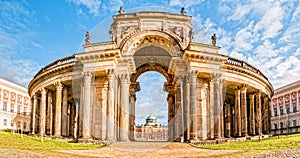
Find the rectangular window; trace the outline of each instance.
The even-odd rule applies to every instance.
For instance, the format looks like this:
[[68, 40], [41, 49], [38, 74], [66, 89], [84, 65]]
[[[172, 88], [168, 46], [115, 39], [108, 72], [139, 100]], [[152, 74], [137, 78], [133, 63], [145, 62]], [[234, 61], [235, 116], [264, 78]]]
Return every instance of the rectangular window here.
[[15, 104], [11, 103], [11, 110], [10, 110], [13, 114], [14, 110], [14, 105]]
[[21, 106], [19, 104], [17, 107], [17, 114], [20, 114]]
[[280, 122], [280, 130], [282, 134], [283, 132], [283, 124], [284, 123]]
[[7, 126], [7, 119], [4, 119], [3, 121], [3, 125], [6, 126]]
[[7, 103], [8, 102], [4, 101], [3, 106], [3, 111], [7, 111]]
[[27, 113], [27, 107], [24, 107], [24, 111], [23, 114], [26, 115]]
[[297, 126], [297, 121], [295, 120], [293, 120], [293, 126]]
[[277, 124], [275, 122], [274, 127], [274, 129], [277, 129]]
[[274, 116], [277, 117], [278, 113], [277, 112], [277, 108], [275, 106], [274, 111]]
[[290, 112], [290, 106], [288, 105], [286, 105], [286, 110], [288, 115]]
[[297, 112], [297, 104], [295, 103], [293, 103], [293, 111], [294, 113]]
[[280, 106], [280, 114], [282, 117], [283, 113], [283, 106]]

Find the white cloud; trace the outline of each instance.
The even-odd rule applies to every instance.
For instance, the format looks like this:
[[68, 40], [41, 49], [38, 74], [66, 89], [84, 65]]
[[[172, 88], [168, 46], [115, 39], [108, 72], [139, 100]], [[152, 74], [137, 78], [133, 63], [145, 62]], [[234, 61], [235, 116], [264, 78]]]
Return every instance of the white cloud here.
[[200, 4], [205, 0], [170, 0], [170, 5], [173, 6], [178, 6], [187, 8], [191, 6]]
[[95, 15], [99, 14], [100, 4], [101, 6], [101, 0], [68, 0], [72, 3], [79, 6], [81, 5], [85, 6], [88, 9], [90, 13]]
[[[102, 4], [101, 8], [102, 8], [104, 12], [107, 11], [114, 13], [117, 13], [121, 5], [122, 7], [123, 5], [123, 1], [121, 0], [111, 0], [107, 2]], [[126, 13], [126, 10], [125, 11]]]

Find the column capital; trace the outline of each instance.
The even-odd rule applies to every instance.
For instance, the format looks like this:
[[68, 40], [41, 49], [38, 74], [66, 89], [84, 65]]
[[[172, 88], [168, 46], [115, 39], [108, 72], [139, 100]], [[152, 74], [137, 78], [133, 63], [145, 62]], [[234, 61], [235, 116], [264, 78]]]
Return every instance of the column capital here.
[[54, 85], [57, 90], [62, 90], [63, 86], [64, 85], [60, 82], [56, 82]]
[[197, 78], [198, 72], [198, 70], [190, 70], [188, 74], [191, 78]]
[[113, 69], [107, 69], [106, 72], [107, 76], [108, 74], [109, 79], [114, 79], [116, 74], [115, 75], [115, 70]]
[[122, 83], [123, 82], [128, 82], [129, 76], [128, 74], [120, 74], [118, 75]]
[[44, 87], [43, 86], [40, 90], [42, 95], [46, 95], [47, 91], [48, 90]]
[[90, 71], [84, 71], [86, 72], [82, 72], [82, 74], [84, 78], [84, 80], [91, 80], [93, 75]]
[[248, 86], [248, 84], [244, 84], [246, 83], [242, 84], [241, 89], [242, 90], [246, 90]]

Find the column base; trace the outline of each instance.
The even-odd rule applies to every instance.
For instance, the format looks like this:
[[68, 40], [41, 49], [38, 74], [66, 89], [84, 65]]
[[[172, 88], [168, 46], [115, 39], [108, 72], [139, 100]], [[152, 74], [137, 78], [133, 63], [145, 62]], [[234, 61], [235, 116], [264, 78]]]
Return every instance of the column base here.
[[125, 142], [130, 142], [129, 138], [120, 138], [120, 140], [118, 141]]

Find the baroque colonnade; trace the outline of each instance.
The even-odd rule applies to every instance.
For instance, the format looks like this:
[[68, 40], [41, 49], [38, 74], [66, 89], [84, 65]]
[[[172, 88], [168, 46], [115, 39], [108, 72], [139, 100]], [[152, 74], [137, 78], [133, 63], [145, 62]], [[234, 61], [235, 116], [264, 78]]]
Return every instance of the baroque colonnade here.
[[113, 16], [114, 22], [110, 28], [111, 42], [90, 43], [91, 34], [87, 33], [83, 52], [53, 62], [41, 69], [29, 84], [28, 89], [33, 102], [32, 113], [32, 134], [51, 135], [58, 137], [66, 137], [71, 136], [82, 139], [95, 139], [109, 141], [123, 141], [134, 140], [135, 112], [136, 92], [140, 90], [137, 78], [146, 71], [155, 71], [161, 73], [167, 80], [164, 85], [164, 89], [168, 94], [167, 100], [168, 106], [168, 136], [170, 141], [179, 141], [182, 137], [188, 141], [198, 141], [210, 139], [222, 139], [226, 137], [243, 137], [262, 134], [269, 132], [269, 102], [273, 92], [273, 88], [269, 81], [258, 69], [243, 61], [219, 54], [220, 47], [216, 46], [215, 35], [213, 45], [197, 43], [192, 42], [193, 36], [193, 28], [190, 22], [190, 16], [156, 12], [140, 12], [129, 14], [121, 14]]

